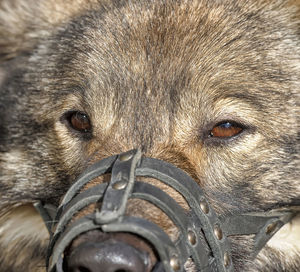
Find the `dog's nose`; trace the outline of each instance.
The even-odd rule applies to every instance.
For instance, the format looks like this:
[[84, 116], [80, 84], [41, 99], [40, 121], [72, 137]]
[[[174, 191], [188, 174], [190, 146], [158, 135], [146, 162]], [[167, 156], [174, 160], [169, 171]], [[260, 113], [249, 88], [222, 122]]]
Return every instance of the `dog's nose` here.
[[139, 250], [123, 242], [111, 239], [101, 242], [87, 242], [82, 244], [72, 252], [68, 259], [67, 265], [68, 267], [68, 272], [145, 272], [149, 271], [149, 258], [146, 253]]

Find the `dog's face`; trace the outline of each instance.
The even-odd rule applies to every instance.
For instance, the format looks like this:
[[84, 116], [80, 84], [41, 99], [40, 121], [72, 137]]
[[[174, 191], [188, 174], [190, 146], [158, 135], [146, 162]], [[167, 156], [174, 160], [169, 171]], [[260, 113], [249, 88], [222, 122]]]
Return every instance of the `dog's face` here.
[[[31, 271], [39, 271], [37, 263], [43, 264], [44, 249], [37, 253], [37, 248], [45, 248], [47, 236], [43, 228], [36, 239], [34, 232], [43, 225], [28, 204], [38, 199], [57, 204], [77, 176], [90, 164], [102, 158], [138, 147], [148, 156], [166, 160], [183, 169], [196, 180], [219, 215], [241, 212], [265, 211], [299, 204], [300, 195], [299, 174], [299, 62], [299, 26], [292, 6], [274, 1], [182, 1], [124, 1], [102, 4], [97, 1], [77, 1], [72, 4], [60, 3], [51, 11], [35, 7], [41, 13], [40, 18], [27, 10], [21, 11], [13, 7], [13, 2], [3, 1], [0, 16], [0, 45], [7, 60], [3, 61], [0, 76], [1, 91], [0, 180], [1, 191], [0, 198], [3, 211], [0, 228], [0, 257], [0, 270], [24, 271], [24, 266]], [[233, 261], [237, 271], [257, 271], [266, 267], [270, 270], [291, 267], [285, 271], [297, 271], [300, 250], [293, 236], [278, 237], [261, 254], [255, 262], [249, 259], [253, 244], [252, 237], [231, 237]], [[162, 214], [150, 206], [137, 204], [132, 212], [152, 219], [171, 232], [171, 227]], [[17, 30], [6, 30], [16, 14], [22, 13], [26, 31], [23, 37]], [[18, 220], [37, 221], [32, 231], [14, 225]], [[52, 1], [45, 1], [43, 8], [52, 7]], [[292, 224], [291, 236], [297, 232], [297, 226]], [[22, 251], [23, 243], [27, 244], [29, 254]], [[28, 205], [11, 209], [20, 203]], [[16, 255], [22, 256], [15, 262]], [[176, 194], [169, 192], [176, 199]]]

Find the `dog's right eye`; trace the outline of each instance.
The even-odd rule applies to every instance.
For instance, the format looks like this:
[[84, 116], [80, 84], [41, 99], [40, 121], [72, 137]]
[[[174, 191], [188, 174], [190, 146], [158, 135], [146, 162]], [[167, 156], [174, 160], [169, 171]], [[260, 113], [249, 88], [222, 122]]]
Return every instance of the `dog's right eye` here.
[[226, 121], [221, 123], [220, 123], [215, 126], [214, 127], [210, 132], [209, 136], [211, 137], [218, 138], [222, 138], [222, 139], [226, 138], [230, 138], [235, 136], [239, 134], [243, 131], [244, 128], [240, 125], [234, 122]]
[[74, 112], [70, 117], [70, 121], [72, 128], [80, 132], [90, 132], [91, 130], [91, 123], [89, 118], [85, 113], [79, 112]]
[[75, 130], [82, 133], [90, 133], [92, 129], [92, 127], [90, 119], [86, 113], [78, 111], [71, 111], [73, 112], [68, 112], [66, 115], [66, 119], [68, 122], [70, 127]]

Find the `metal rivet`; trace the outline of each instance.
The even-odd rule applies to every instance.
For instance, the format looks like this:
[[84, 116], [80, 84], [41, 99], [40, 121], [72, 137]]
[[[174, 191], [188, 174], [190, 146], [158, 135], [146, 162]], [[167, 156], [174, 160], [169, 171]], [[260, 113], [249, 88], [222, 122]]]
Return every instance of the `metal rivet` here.
[[277, 222], [272, 222], [274, 223], [271, 223], [267, 226], [266, 230], [266, 234], [268, 234], [268, 235], [275, 231], [275, 230], [277, 226]]
[[188, 230], [188, 239], [191, 245], [195, 245], [197, 241], [196, 236], [194, 232], [195, 231], [190, 230], [189, 232]]
[[132, 153], [123, 153], [125, 154], [122, 154], [119, 156], [119, 160], [122, 161], [127, 161], [131, 159], [133, 155]]
[[214, 229], [214, 233], [218, 240], [221, 240], [223, 238], [223, 234], [221, 228], [217, 225], [215, 225]]
[[202, 211], [206, 214], [210, 213], [209, 212], [209, 207], [205, 200], [204, 200], [200, 202], [200, 207]]
[[231, 262], [229, 254], [226, 252], [225, 251], [224, 258], [224, 265], [225, 267], [229, 267]]
[[124, 189], [127, 185], [127, 181], [123, 180], [119, 180], [121, 181], [118, 181], [112, 185], [112, 188], [116, 190], [120, 190]]
[[170, 265], [173, 270], [176, 271], [180, 270], [180, 265], [179, 261], [176, 257], [172, 257], [170, 260]]

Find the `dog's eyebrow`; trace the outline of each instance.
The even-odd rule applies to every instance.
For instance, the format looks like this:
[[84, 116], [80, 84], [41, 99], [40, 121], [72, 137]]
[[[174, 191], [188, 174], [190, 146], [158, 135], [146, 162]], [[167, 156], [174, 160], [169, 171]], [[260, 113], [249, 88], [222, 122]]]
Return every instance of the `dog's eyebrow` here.
[[68, 86], [61, 92], [62, 94], [63, 95], [67, 97], [72, 96], [76, 97], [78, 99], [85, 100], [85, 99], [87, 96], [87, 91], [90, 87], [89, 81], [85, 80], [79, 82], [74, 82], [69, 86]]
[[263, 100], [259, 98], [259, 95], [255, 95], [246, 93], [242, 93], [236, 92], [238, 93], [225, 95], [220, 98], [217, 99], [218, 101], [223, 100], [227, 100], [238, 101], [249, 105], [258, 111], [259, 111], [263, 110], [266, 106], [265, 104], [264, 106]]

